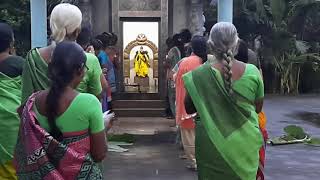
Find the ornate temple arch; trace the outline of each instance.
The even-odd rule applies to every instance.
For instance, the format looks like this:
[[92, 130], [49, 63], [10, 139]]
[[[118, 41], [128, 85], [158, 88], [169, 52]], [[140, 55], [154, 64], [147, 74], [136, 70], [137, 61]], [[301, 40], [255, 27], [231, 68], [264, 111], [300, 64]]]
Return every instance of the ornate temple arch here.
[[143, 34], [139, 34], [136, 40], [130, 42], [125, 48], [123, 54], [124, 77], [130, 77], [130, 68], [131, 70], [130, 63], [130, 54], [133, 48], [137, 46], [146, 46], [150, 48], [152, 50], [153, 54], [153, 61], [152, 59], [153, 65], [153, 76], [154, 78], [158, 78], [158, 48], [152, 41], [148, 40], [146, 36]]

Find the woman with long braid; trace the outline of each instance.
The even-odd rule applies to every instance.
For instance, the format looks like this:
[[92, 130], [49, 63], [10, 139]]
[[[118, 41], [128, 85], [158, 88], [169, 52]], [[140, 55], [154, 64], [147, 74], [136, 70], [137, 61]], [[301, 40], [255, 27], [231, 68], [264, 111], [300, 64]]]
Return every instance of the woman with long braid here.
[[86, 56], [82, 48], [74, 42], [65, 41], [58, 44], [53, 52], [52, 59], [49, 65], [48, 74], [51, 84], [48, 90], [39, 91], [31, 96], [24, 107], [21, 117], [21, 122], [15, 154], [15, 164], [18, 178], [29, 179], [102, 179], [102, 173], [97, 163], [102, 161], [105, 157], [106, 142], [104, 122], [102, 116], [102, 111], [100, 102], [94, 95], [85, 93], [79, 93], [76, 89], [85, 75], [85, 73], [88, 69], [86, 65]]
[[235, 26], [230, 23], [223, 22], [215, 24], [211, 30], [208, 43], [216, 58], [215, 63], [208, 63], [189, 73], [184, 76], [184, 83], [188, 93], [185, 100], [187, 114], [198, 113], [196, 120], [196, 159], [198, 167], [198, 175], [200, 180], [212, 179], [245, 180], [255, 180], [259, 163], [259, 151], [263, 144], [263, 140], [262, 135], [259, 129], [258, 115], [261, 111], [263, 103], [264, 91], [263, 82], [259, 70], [253, 65], [244, 63], [236, 60], [234, 56], [237, 52], [238, 44], [239, 40]]

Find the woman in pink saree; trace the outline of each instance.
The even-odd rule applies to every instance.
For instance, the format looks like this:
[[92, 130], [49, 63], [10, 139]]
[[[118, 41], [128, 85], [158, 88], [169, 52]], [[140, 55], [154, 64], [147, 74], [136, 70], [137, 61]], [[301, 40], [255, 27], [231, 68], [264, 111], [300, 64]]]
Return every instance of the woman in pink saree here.
[[81, 47], [74, 42], [61, 42], [56, 47], [53, 53], [53, 57], [49, 67], [49, 77], [51, 81], [50, 89], [34, 93], [28, 100], [21, 115], [21, 122], [18, 139], [15, 152], [14, 161], [17, 172], [18, 179], [53, 179], [57, 180], [72, 179], [102, 179], [102, 173], [97, 163], [102, 161], [105, 157], [106, 147], [104, 124], [102, 117], [101, 105], [98, 99], [94, 95], [83, 93], [79, 93], [75, 90], [81, 81], [85, 73], [86, 68], [86, 57]]

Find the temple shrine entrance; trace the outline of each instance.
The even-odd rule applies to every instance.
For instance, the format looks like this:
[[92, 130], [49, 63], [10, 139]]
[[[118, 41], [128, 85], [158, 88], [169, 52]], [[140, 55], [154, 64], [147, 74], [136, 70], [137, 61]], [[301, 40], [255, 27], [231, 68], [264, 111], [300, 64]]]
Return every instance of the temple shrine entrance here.
[[114, 110], [118, 116], [140, 117], [145, 116], [154, 116], [159, 117], [164, 113], [165, 105], [164, 101], [166, 92], [166, 76], [163, 64], [166, 53], [166, 46], [165, 42], [168, 36], [169, 22], [168, 0], [120, 0], [118, 1], [112, 1], [112, 32], [118, 35], [118, 46], [120, 50], [120, 66], [117, 73], [117, 94], [113, 95], [113, 106]]
[[159, 71], [158, 60], [159, 32], [159, 22], [146, 22], [126, 21], [122, 21], [123, 33], [123, 61], [123, 84], [125, 93], [158, 93], [159, 83]]
[[164, 99], [166, 86], [165, 71], [163, 66], [163, 62], [165, 58], [165, 53], [166, 46], [165, 42], [168, 36], [169, 23], [168, 22], [168, 0], [121, 0], [117, 1], [112, 1], [112, 32], [117, 33], [119, 38], [118, 43], [120, 51], [120, 65], [117, 78], [118, 94], [115, 99], [121, 100], [136, 99], [159, 100]]

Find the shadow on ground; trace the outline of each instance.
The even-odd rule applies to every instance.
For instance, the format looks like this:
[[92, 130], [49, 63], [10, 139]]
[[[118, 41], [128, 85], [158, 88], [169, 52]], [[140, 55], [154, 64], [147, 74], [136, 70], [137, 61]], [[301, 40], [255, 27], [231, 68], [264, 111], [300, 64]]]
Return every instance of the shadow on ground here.
[[318, 127], [320, 127], [320, 113], [318, 112], [299, 111], [295, 111], [297, 112], [293, 112], [293, 113], [288, 115], [288, 116], [299, 119], [304, 121], [309, 122], [313, 124]]

